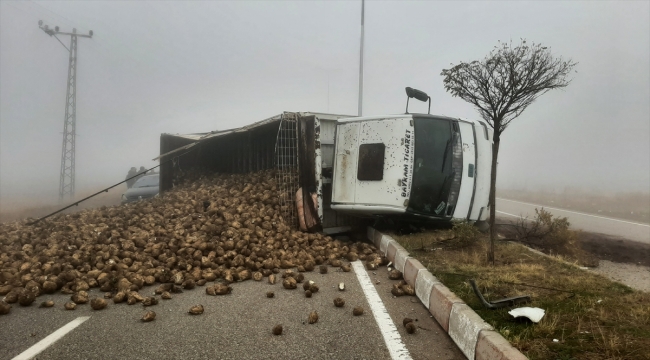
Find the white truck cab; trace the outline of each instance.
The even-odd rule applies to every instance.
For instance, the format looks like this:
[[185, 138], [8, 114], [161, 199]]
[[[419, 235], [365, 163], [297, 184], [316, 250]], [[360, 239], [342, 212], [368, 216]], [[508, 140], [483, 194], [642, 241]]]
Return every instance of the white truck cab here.
[[377, 216], [394, 215], [425, 220], [466, 220], [472, 222], [485, 220], [489, 214], [488, 207], [492, 146], [492, 130], [483, 123], [427, 114], [407, 114], [402, 115], [344, 118], [337, 121], [336, 127], [331, 206], [333, 210], [361, 216]]

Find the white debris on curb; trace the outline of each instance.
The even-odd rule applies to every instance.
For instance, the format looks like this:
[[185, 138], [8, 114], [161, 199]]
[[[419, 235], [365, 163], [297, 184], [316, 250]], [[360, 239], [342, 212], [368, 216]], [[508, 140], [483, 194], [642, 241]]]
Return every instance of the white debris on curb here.
[[526, 307], [520, 307], [522, 308], [517, 308], [507, 312], [515, 318], [520, 317], [525, 317], [531, 320], [532, 322], [537, 323], [542, 319], [545, 314], [545, 310], [540, 308]]

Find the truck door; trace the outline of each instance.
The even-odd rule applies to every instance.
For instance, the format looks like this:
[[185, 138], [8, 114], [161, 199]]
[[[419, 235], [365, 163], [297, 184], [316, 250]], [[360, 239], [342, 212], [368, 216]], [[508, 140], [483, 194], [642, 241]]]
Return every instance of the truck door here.
[[357, 182], [355, 196], [355, 203], [375, 206], [392, 207], [402, 210], [405, 206], [404, 202], [408, 198], [407, 194], [402, 195], [402, 181], [404, 177], [405, 164], [408, 173], [406, 178], [410, 177], [412, 159], [406, 149], [412, 150], [411, 140], [413, 135], [413, 128], [410, 124], [408, 119], [388, 119], [382, 120], [361, 122], [359, 133], [359, 146]]
[[367, 215], [383, 213], [403, 212], [405, 208], [405, 201], [409, 198], [411, 173], [412, 169], [413, 129], [409, 118], [392, 118], [343, 123], [337, 125], [332, 203], [354, 205], [356, 211], [365, 211]]
[[355, 197], [356, 174], [358, 151], [359, 123], [354, 122], [350, 123], [345, 123], [337, 125], [336, 136], [335, 153], [332, 192], [332, 203], [354, 203]]

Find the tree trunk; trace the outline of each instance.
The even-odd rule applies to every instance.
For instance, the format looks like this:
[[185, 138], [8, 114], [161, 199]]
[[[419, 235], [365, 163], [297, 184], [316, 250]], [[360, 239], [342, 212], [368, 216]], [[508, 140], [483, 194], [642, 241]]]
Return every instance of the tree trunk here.
[[488, 259], [494, 266], [495, 258], [494, 250], [495, 252], [496, 229], [495, 225], [496, 203], [496, 187], [498, 154], [500, 142], [500, 131], [496, 130], [500, 127], [500, 122], [495, 122], [495, 130], [493, 136], [492, 154], [491, 177], [489, 198], [490, 210], [490, 217], [489, 221], [490, 233], [490, 248], [488, 252]]

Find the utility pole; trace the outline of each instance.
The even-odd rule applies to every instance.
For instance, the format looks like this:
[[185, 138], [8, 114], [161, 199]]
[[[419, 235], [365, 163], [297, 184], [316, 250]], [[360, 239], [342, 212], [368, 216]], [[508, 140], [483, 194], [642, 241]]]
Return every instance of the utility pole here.
[[[56, 38], [69, 53], [69, 62], [65, 111], [61, 161], [59, 193], [59, 200], [61, 203], [67, 194], [73, 200], [75, 189], [75, 149], [76, 127], [76, 79], [77, 57], [77, 38], [80, 37], [92, 38], [93, 34], [91, 29], [88, 35], [82, 34], [77, 34], [76, 29], [73, 28], [72, 33], [60, 32], [58, 25], [51, 30], [48, 25], [43, 25], [43, 21], [39, 21], [39, 27], [47, 34]], [[69, 35], [71, 39], [69, 49], [56, 35]]]
[[362, 0], [361, 23], [361, 31], [360, 50], [360, 54], [359, 77], [359, 84], [358, 107], [358, 116], [362, 116], [363, 89], [363, 69], [364, 51], [363, 53], [364, 47], [364, 22], [365, 4], [364, 0]]

